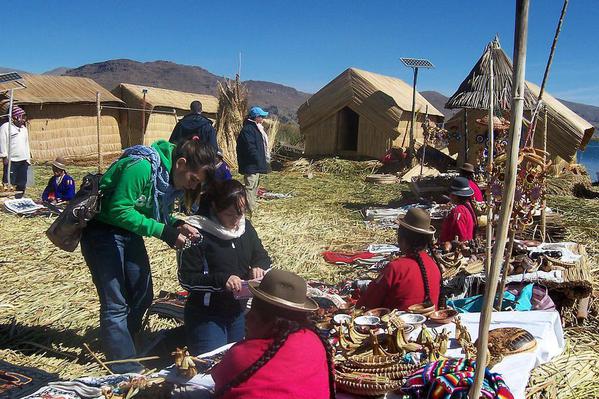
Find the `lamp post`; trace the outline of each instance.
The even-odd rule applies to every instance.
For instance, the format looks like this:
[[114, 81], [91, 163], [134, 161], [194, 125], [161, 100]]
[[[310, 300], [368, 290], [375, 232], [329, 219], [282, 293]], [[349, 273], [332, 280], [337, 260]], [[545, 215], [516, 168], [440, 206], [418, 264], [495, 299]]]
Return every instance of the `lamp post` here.
[[408, 154], [408, 158], [411, 164], [413, 164], [415, 157], [415, 147], [414, 128], [416, 121], [415, 107], [416, 97], [416, 88], [418, 73], [419, 68], [431, 69], [435, 67], [430, 61], [426, 59], [406, 58], [400, 58], [401, 61], [405, 66], [413, 69], [413, 82], [412, 105], [412, 117], [410, 129], [410, 137]]

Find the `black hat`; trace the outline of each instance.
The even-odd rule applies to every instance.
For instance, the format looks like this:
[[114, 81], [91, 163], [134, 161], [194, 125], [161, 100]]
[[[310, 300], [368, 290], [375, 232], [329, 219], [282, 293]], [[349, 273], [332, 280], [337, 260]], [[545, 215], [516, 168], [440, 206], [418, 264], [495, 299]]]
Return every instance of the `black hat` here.
[[473, 189], [470, 187], [468, 179], [460, 176], [455, 178], [452, 182], [450, 188], [450, 194], [452, 194], [461, 197], [471, 197], [474, 193]]

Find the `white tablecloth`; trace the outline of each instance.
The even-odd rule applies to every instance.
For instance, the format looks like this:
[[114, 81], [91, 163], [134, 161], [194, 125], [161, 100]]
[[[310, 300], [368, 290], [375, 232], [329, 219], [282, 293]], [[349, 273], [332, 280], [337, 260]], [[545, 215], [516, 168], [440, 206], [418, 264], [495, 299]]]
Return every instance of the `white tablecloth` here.
[[[537, 339], [538, 345], [534, 352], [519, 354], [505, 357], [499, 364], [492, 368], [493, 372], [500, 373], [516, 399], [524, 399], [526, 386], [532, 369], [544, 363], [548, 362], [563, 351], [565, 344], [559, 313], [555, 311], [531, 311], [527, 312], [494, 312], [492, 318], [490, 329], [505, 327], [519, 327], [528, 331]], [[201, 390], [211, 389], [215, 383], [209, 375], [199, 375], [188, 381], [184, 381], [170, 368], [159, 373], [170, 381], [190, 384]], [[463, 357], [461, 350], [454, 338], [455, 327], [453, 323], [441, 326], [428, 323], [430, 327], [438, 331], [445, 329], [450, 331], [450, 345], [447, 356], [456, 357]], [[473, 340], [477, 340], [480, 313], [460, 314], [463, 324], [468, 328]], [[209, 356], [230, 348], [230, 344], [200, 356], [201, 357]], [[355, 398], [355, 396], [339, 393], [337, 398]], [[387, 395], [388, 398], [395, 398], [395, 395]], [[419, 330], [411, 333], [417, 335]]]

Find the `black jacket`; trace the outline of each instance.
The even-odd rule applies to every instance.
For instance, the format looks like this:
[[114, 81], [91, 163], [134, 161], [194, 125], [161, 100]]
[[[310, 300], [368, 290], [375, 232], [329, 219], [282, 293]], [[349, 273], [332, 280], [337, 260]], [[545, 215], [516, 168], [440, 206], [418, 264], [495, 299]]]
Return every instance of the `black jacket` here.
[[225, 284], [230, 276], [235, 275], [244, 280], [250, 279], [250, 269], [255, 266], [267, 270], [271, 265], [271, 261], [250, 221], [246, 219], [245, 232], [239, 238], [224, 240], [202, 230], [203, 241], [198, 245], [182, 251], [178, 257], [179, 268], [178, 275], [181, 286], [190, 292], [189, 302], [193, 305], [203, 307], [206, 312], [212, 314], [218, 314], [226, 317], [239, 315], [244, 310], [245, 302], [236, 300], [230, 292], [225, 289]]
[[267, 173], [267, 167], [266, 156], [264, 146], [264, 141], [262, 135], [255, 122], [246, 119], [243, 127], [237, 139], [237, 144], [236, 148], [237, 152], [237, 157], [239, 168], [239, 173], [246, 175], [260, 173]]
[[181, 140], [187, 140], [196, 135], [199, 137], [200, 141], [209, 144], [217, 151], [218, 147], [216, 139], [216, 133], [211, 121], [202, 115], [195, 113], [191, 113], [184, 116], [176, 125], [172, 132], [169, 142], [176, 144]]

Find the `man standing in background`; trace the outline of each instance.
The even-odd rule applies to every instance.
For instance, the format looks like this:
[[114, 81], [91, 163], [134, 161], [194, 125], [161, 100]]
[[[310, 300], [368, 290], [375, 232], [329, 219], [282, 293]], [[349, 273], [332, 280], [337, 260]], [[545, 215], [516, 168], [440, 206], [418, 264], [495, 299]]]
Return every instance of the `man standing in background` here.
[[202, 115], [202, 105], [200, 101], [195, 100], [190, 105], [190, 112], [186, 115], [177, 123], [172, 132], [169, 142], [176, 144], [181, 140], [188, 140], [195, 136], [197, 136], [201, 142], [207, 143], [213, 147], [215, 151], [218, 151], [218, 147], [216, 137], [216, 132], [209, 119]]
[[260, 174], [266, 174], [268, 171], [269, 158], [268, 149], [268, 139], [262, 123], [268, 113], [259, 107], [252, 107], [240, 133], [237, 139], [237, 146], [236, 146], [239, 169], [239, 173], [243, 175], [249, 204], [251, 210], [255, 209], [257, 198], [257, 192], [260, 178]]
[[[26, 125], [26, 115], [24, 110], [17, 106], [13, 106], [12, 115], [12, 121], [5, 119], [0, 127], [0, 159], [2, 159], [3, 169], [3, 183], [7, 184], [14, 185], [19, 193], [14, 197], [22, 198], [26, 189], [28, 170], [31, 160], [27, 126]], [[9, 155], [11, 167], [10, 180], [8, 174]], [[8, 114], [8, 106], [2, 113], [3, 114]]]

